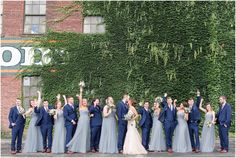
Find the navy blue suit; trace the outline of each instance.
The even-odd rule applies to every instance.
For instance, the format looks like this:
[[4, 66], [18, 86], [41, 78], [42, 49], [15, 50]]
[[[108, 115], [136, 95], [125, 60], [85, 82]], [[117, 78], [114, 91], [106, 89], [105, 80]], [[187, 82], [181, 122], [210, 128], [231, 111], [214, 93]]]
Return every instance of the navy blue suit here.
[[199, 107], [201, 99], [200, 95], [199, 97], [198, 95], [196, 103], [194, 103], [191, 110], [190, 110], [188, 122], [189, 131], [191, 143], [192, 148], [194, 149], [198, 149], [198, 150], [200, 149], [199, 132], [198, 124], [199, 124], [201, 117]]
[[[226, 103], [223, 107], [222, 109], [222, 105], [218, 112], [216, 116], [217, 120], [217, 122], [219, 125], [219, 133], [221, 149], [228, 151], [229, 144], [228, 135], [229, 130], [231, 123], [231, 115], [232, 111], [231, 106], [230, 104]], [[225, 126], [226, 124], [226, 128]]]
[[[74, 120], [77, 123], [78, 119], [77, 114], [77, 108], [80, 106], [76, 105], [72, 105], [72, 106], [68, 104], [66, 104], [63, 109], [63, 113], [65, 121], [66, 133], [66, 140], [65, 145], [67, 145], [73, 137], [76, 130], [77, 124], [75, 124], [75, 125], [70, 121]], [[66, 152], [68, 148], [65, 146]]]
[[148, 112], [144, 107], [141, 107], [138, 111], [138, 112], [141, 116], [141, 120], [139, 121], [139, 125], [142, 129], [142, 144], [147, 151], [149, 148], [149, 143], [150, 133], [152, 126], [153, 122], [151, 114], [151, 112], [148, 108]]
[[172, 104], [172, 111], [171, 108], [167, 105], [166, 98], [165, 96], [163, 99], [162, 105], [163, 109], [160, 114], [159, 119], [163, 124], [164, 125], [164, 129], [166, 138], [166, 145], [167, 149], [172, 149], [172, 139], [175, 128], [177, 124], [177, 114], [176, 116], [177, 111]]
[[119, 101], [117, 105], [117, 109], [118, 123], [118, 148], [119, 150], [123, 150], [123, 147], [126, 134], [127, 130], [127, 122], [128, 124], [127, 120], [124, 120], [124, 115], [128, 113], [128, 108], [127, 104], [122, 101]]
[[[25, 123], [25, 118], [20, 114], [19, 113], [18, 108], [17, 110], [17, 106], [15, 106], [11, 108], [9, 114], [8, 118], [9, 120], [9, 124], [10, 122], [9, 128], [13, 129], [12, 130], [11, 148], [12, 151], [14, 151], [16, 150], [16, 145], [15, 147], [16, 141], [17, 138], [17, 151], [21, 150], [22, 141], [22, 137], [24, 129]], [[14, 123], [17, 125], [12, 126], [12, 123]]]
[[[53, 116], [49, 115], [48, 111], [46, 111], [44, 107], [36, 107], [35, 109], [34, 107], [34, 112], [38, 114], [38, 118], [36, 122], [36, 126], [40, 126], [41, 134], [42, 132], [43, 142], [43, 148], [46, 149], [50, 149], [51, 151], [52, 143], [52, 133], [54, 121]], [[48, 110], [53, 109], [53, 106], [48, 106]]]
[[101, 134], [102, 118], [102, 109], [99, 105], [95, 106], [94, 105], [90, 105], [89, 108], [89, 113], [93, 115], [90, 119], [91, 138], [91, 140], [90, 145], [91, 149], [98, 150], [99, 146], [99, 143]]

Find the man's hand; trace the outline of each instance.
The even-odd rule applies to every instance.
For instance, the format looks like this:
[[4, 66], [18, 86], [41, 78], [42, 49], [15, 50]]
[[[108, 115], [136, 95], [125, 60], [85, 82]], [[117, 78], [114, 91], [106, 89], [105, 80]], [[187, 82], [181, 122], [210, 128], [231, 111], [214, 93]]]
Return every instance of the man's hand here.
[[13, 126], [17, 125], [15, 123], [11, 123], [12, 127]]
[[227, 125], [225, 123], [224, 126], [225, 127], [227, 128]]
[[74, 126], [75, 124], [77, 123], [73, 120], [71, 121]]
[[60, 100], [61, 95], [59, 94], [56, 96], [57, 100]]

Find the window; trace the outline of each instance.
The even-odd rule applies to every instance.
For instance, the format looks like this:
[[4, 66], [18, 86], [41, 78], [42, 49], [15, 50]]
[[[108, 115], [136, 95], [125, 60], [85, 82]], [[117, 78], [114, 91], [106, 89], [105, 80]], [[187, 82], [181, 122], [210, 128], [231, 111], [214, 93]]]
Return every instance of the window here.
[[102, 17], [96, 16], [88, 16], [90, 17], [85, 17], [84, 20], [84, 33], [103, 33], [105, 32], [105, 28], [104, 19]]
[[24, 104], [23, 104], [25, 108], [28, 108], [29, 106], [29, 100], [36, 98], [37, 98], [37, 91], [41, 89], [41, 78], [37, 76], [32, 76], [34, 77], [23, 77], [23, 96]]
[[41, 0], [39, 1], [25, 1], [25, 14], [24, 29], [24, 33], [27, 34], [44, 34], [46, 30], [46, 0]]

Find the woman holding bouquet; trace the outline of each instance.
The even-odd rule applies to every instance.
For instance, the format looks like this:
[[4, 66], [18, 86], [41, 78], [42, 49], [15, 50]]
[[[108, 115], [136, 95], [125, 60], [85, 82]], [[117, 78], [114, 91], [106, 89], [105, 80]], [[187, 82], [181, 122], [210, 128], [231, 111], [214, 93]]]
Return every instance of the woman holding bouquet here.
[[124, 144], [124, 148], [123, 153], [126, 154], [147, 154], [147, 152], [143, 146], [141, 142], [141, 138], [136, 127], [136, 121], [135, 121], [139, 115], [134, 107], [135, 103], [135, 101], [131, 99], [129, 99], [128, 103], [129, 109], [127, 114], [125, 115], [125, 119], [128, 120], [127, 132], [126, 135]]
[[[187, 152], [191, 152], [192, 150], [190, 138], [187, 121], [188, 119], [188, 114], [185, 109], [185, 108], [187, 105], [187, 103], [186, 102], [182, 102], [178, 108], [177, 106], [177, 117], [178, 123], [175, 130], [173, 141], [173, 151], [178, 152], [184, 153]], [[178, 100], [174, 100], [174, 106], [176, 106], [176, 101]]]
[[[64, 153], [65, 151], [65, 133], [66, 131], [65, 126], [65, 122], [63, 114], [63, 112], [62, 107], [63, 109], [62, 102], [60, 100], [60, 94], [58, 94], [57, 97], [56, 107], [56, 111], [54, 117], [54, 133], [52, 147], [52, 153]], [[66, 106], [67, 102], [65, 95], [63, 95], [64, 101]]]
[[158, 151], [158, 152], [166, 150], [166, 146], [164, 136], [162, 123], [158, 120], [160, 112], [161, 112], [160, 105], [161, 104], [157, 101], [155, 101], [154, 104], [153, 122], [153, 126], [152, 129], [150, 142], [149, 149], [153, 151]]
[[90, 150], [90, 122], [89, 113], [87, 105], [88, 105], [87, 100], [88, 99], [82, 99], [83, 86], [80, 86], [80, 91], [79, 100], [80, 104], [79, 109], [80, 115], [76, 131], [71, 141], [66, 145], [68, 148], [69, 153], [71, 153], [71, 154], [75, 152], [85, 153]]
[[214, 127], [215, 121], [214, 123], [215, 117], [215, 113], [212, 108], [210, 104], [211, 103], [207, 103], [206, 105], [206, 109], [205, 110], [202, 106], [203, 99], [201, 99], [200, 104], [200, 110], [204, 112], [205, 114], [205, 119], [204, 124], [202, 130], [202, 135], [200, 143], [201, 144], [200, 149], [203, 152], [213, 152], [215, 145], [215, 131]]
[[104, 108], [103, 109], [103, 117], [101, 135], [99, 146], [99, 152], [104, 153], [118, 153], [117, 142], [116, 122], [115, 115], [116, 117], [116, 111], [113, 98], [112, 97], [108, 97], [106, 101], [106, 104]]
[[36, 126], [35, 125], [38, 118], [37, 114], [34, 112], [34, 108], [37, 106], [38, 108], [41, 102], [41, 93], [38, 91], [37, 90], [38, 96], [38, 100], [30, 100], [30, 106], [28, 110], [26, 111], [25, 116], [30, 116], [31, 118], [28, 129], [26, 137], [25, 144], [23, 150], [24, 153], [31, 153], [41, 151], [43, 151], [43, 140], [42, 135], [40, 129], [40, 127]]

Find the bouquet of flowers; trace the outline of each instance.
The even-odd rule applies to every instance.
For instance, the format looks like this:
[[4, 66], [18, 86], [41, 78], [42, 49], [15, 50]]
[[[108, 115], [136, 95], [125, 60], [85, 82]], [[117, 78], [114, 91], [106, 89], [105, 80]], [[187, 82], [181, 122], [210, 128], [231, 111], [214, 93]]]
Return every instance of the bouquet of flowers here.
[[48, 115], [54, 116], [52, 115], [56, 115], [56, 109], [49, 109], [48, 113], [50, 114]]
[[80, 81], [79, 86], [81, 87], [85, 87], [85, 85], [84, 81]]
[[130, 112], [128, 112], [128, 113], [124, 115], [124, 120], [127, 120], [128, 121], [132, 119], [133, 114]]
[[155, 102], [158, 102], [159, 104], [163, 101], [162, 97], [159, 96], [155, 98]]
[[212, 126], [212, 122], [210, 121], [209, 120], [206, 124], [207, 127], [211, 127]]
[[187, 108], [184, 108], [185, 113], [190, 113], [190, 108], [186, 107]]
[[111, 108], [111, 110], [115, 109], [115, 105], [111, 104], [112, 105], [106, 105], [108, 106], [108, 110], [110, 110]]

